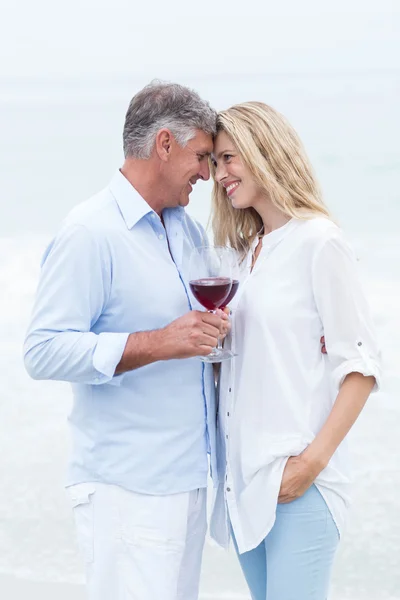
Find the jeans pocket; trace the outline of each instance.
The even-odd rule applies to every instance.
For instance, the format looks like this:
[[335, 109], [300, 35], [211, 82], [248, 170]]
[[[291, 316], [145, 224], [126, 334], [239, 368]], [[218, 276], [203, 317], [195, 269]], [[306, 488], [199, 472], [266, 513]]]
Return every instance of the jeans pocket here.
[[73, 512], [77, 535], [77, 539], [79, 551], [83, 559], [87, 563], [91, 563], [94, 559], [94, 513], [93, 494], [96, 492], [94, 486], [85, 484], [79, 484], [69, 489], [70, 499], [72, 504]]
[[328, 510], [326, 503], [315, 484], [311, 484], [313, 485], [301, 496], [287, 503], [278, 503], [276, 511], [282, 513], [303, 514], [323, 512], [326, 513]]

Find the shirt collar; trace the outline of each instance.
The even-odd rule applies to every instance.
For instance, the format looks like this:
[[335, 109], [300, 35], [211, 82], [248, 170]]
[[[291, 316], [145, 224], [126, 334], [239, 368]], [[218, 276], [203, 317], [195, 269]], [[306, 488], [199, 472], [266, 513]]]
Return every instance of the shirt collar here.
[[256, 236], [251, 245], [250, 250], [247, 256], [247, 261], [246, 263], [247, 267], [251, 269], [253, 258], [254, 253], [261, 239], [262, 251], [266, 250], [270, 251], [278, 245], [286, 236], [290, 231], [296, 227], [301, 222], [297, 219], [291, 218], [287, 223], [280, 227], [274, 230], [269, 233], [262, 236]]
[[270, 248], [278, 243], [297, 225], [298, 221], [297, 219], [291, 218], [288, 222], [267, 234], [262, 237], [262, 243], [263, 247], [267, 246]]
[[178, 207], [167, 208], [162, 211], [164, 219], [165, 219], [166, 215], [169, 214], [176, 218], [180, 221], [182, 221], [185, 216], [185, 210], [182, 206], [178, 206]]
[[154, 212], [149, 205], [118, 169], [109, 185], [110, 190], [118, 205], [127, 227], [131, 229], [147, 214]]
[[[156, 214], [149, 205], [139, 193], [125, 177], [119, 169], [112, 179], [109, 185], [110, 190], [118, 205], [122, 215], [128, 228], [131, 229], [145, 216], [152, 213]], [[175, 217], [181, 222], [185, 215], [185, 211], [183, 207], [177, 207], [164, 209], [163, 216], [166, 217], [165, 213]]]

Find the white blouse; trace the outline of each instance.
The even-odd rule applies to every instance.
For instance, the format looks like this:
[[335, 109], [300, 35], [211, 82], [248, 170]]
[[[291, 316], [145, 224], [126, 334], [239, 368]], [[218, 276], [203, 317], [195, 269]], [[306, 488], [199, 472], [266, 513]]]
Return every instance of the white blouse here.
[[[225, 547], [229, 542], [229, 518], [241, 553], [253, 549], [265, 538], [274, 524], [277, 500], [284, 468], [288, 457], [301, 453], [312, 441], [326, 420], [336, 399], [339, 387], [348, 373], [355, 372], [374, 376], [379, 387], [380, 373], [379, 352], [367, 303], [358, 278], [356, 260], [340, 229], [328, 219], [317, 217], [306, 221], [292, 219], [282, 227], [264, 236], [262, 248], [254, 269], [250, 274], [251, 252], [248, 258], [243, 279], [232, 305], [232, 334], [226, 342], [239, 356], [222, 364], [218, 416], [218, 473], [219, 479], [211, 522], [211, 536]], [[349, 464], [347, 447], [345, 439], [315, 482], [331, 512], [339, 531], [343, 530], [349, 499]], [[328, 355], [322, 354], [320, 340], [324, 334]]]

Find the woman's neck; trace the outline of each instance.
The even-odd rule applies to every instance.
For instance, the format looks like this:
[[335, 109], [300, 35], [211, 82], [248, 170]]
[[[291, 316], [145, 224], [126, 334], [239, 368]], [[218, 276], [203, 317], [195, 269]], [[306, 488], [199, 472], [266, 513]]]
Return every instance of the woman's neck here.
[[273, 206], [271, 202], [264, 200], [260, 206], [254, 207], [259, 214], [263, 222], [263, 235], [270, 233], [286, 224], [291, 218], [280, 210]]

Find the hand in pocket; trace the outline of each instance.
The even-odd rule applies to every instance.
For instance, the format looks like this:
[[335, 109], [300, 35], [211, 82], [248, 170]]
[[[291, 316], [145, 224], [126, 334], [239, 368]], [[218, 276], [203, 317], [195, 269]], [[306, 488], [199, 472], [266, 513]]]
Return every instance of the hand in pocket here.
[[310, 488], [318, 474], [304, 458], [302, 454], [289, 457], [284, 470], [280, 489], [278, 497], [278, 503], [288, 503], [300, 497]]

